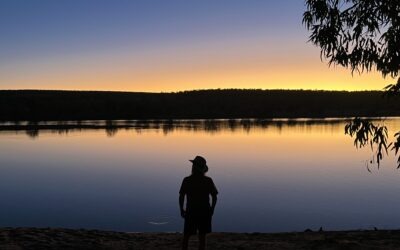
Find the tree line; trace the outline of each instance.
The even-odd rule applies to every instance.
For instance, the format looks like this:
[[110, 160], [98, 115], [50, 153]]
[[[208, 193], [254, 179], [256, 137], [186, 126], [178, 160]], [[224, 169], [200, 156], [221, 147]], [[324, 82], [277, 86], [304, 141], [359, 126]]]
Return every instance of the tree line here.
[[285, 90], [231, 89], [218, 90], [201, 90], [165, 93], [125, 92], [91, 91], [64, 91], [42, 90], [0, 90], [0, 120], [5, 121], [31, 120], [36, 121], [54, 120], [123, 119], [190, 119], [237, 118], [291, 118], [308, 117], [313, 118], [322, 117], [355, 117], [400, 116], [400, 105], [399, 98], [385, 98], [382, 91], [358, 91], [354, 92], [342, 91]]

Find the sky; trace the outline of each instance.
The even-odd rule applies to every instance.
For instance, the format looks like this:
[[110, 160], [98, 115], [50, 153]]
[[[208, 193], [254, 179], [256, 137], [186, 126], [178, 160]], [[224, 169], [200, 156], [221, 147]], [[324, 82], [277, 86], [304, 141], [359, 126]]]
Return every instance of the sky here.
[[309, 34], [301, 22], [305, 6], [303, 0], [109, 0], [0, 0], [0, 89], [45, 89], [165, 92], [199, 89], [234, 88], [354, 90], [376, 90], [394, 82], [390, 77], [385, 79], [377, 72], [359, 75], [341, 67], [328, 67], [327, 62], [320, 59], [320, 49], [307, 42]]

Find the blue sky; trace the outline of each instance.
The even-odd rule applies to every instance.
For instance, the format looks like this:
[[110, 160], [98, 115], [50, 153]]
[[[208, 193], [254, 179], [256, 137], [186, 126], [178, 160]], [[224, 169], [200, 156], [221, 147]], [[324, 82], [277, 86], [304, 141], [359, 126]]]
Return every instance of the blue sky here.
[[[2, 35], [0, 47], [0, 88], [90, 89], [114, 90], [169, 91], [198, 88], [238, 87], [283, 88], [318, 88], [317, 81], [307, 77], [298, 81], [298, 86], [294, 81], [299, 75], [280, 81], [278, 76], [270, 77], [275, 71], [281, 76], [288, 64], [295, 63], [317, 65], [315, 70], [327, 70], [319, 60], [319, 50], [307, 43], [308, 33], [301, 24], [302, 14], [305, 8], [304, 2], [300, 0], [254, 0], [250, 1], [228, 0], [205, 0], [199, 1], [167, 0], [57, 0], [0, 0], [0, 31]], [[358, 82], [365, 79], [354, 79], [347, 77], [348, 71], [340, 71], [337, 83], [340, 88], [357, 89]], [[376, 81], [381, 78], [371, 74], [369, 81]], [[331, 87], [336, 83], [331, 80], [325, 85]], [[286, 60], [293, 56], [293, 62]]]

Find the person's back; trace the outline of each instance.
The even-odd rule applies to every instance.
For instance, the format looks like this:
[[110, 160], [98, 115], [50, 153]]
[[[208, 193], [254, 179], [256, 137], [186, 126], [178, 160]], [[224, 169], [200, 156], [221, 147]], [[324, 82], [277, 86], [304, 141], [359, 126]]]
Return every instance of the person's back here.
[[[193, 234], [199, 233], [199, 249], [205, 249], [205, 240], [206, 234], [211, 232], [211, 225], [212, 217], [216, 204], [218, 192], [211, 178], [204, 175], [208, 171], [208, 167], [204, 158], [200, 156], [196, 156], [195, 160], [190, 160], [193, 164], [192, 169], [192, 175], [184, 178], [179, 193], [179, 203], [182, 217], [185, 219], [184, 230], [184, 237], [182, 247], [182, 249], [187, 249], [188, 245], [189, 237]], [[186, 195], [186, 209], [184, 209], [184, 199]], [[210, 205], [210, 194], [212, 198], [212, 202]]]
[[187, 195], [186, 214], [187, 215], [189, 214], [195, 216], [208, 215], [211, 211], [210, 212], [211, 207], [210, 202], [210, 195], [216, 195], [217, 191], [213, 182], [212, 178], [202, 175], [197, 174], [193, 174], [185, 178], [184, 178], [180, 192]]

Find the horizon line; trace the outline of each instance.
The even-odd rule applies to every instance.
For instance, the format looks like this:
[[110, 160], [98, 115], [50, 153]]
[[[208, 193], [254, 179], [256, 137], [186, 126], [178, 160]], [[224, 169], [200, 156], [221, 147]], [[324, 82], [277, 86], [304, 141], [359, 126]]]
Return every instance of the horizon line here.
[[323, 89], [306, 89], [300, 88], [296, 89], [286, 88], [288, 89], [280, 88], [273, 88], [269, 89], [257, 88], [217, 88], [191, 89], [172, 91], [149, 91], [117, 90], [101, 90], [79, 89], [47, 89], [25, 88], [19, 89], [0, 89], [0, 91], [52, 91], [75, 92], [106, 92], [129, 93], [140, 93], [157, 94], [180, 93], [187, 92], [204, 91], [208, 91], [241, 90], [247, 90], [270, 91], [304, 91], [327, 92], [371, 92], [375, 91], [382, 92], [385, 90], [383, 89], [375, 89], [353, 90], [349, 90], [341, 89], [343, 90]]

